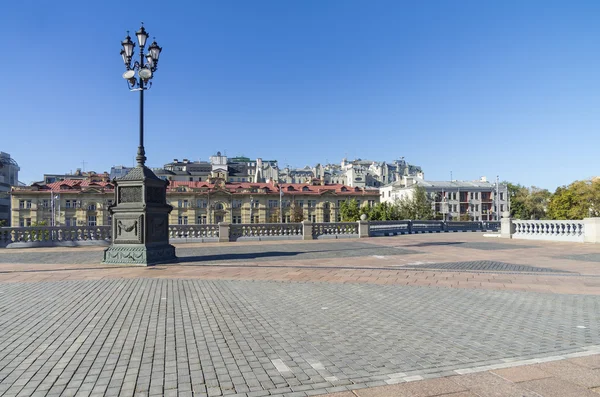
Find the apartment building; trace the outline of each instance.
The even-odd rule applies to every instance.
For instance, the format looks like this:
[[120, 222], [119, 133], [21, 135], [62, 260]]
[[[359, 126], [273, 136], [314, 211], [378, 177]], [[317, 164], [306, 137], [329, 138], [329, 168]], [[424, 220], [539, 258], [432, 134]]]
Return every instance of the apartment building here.
[[[342, 202], [354, 198], [362, 205], [374, 205], [379, 202], [379, 193], [377, 189], [365, 189], [339, 185], [305, 184], [286, 184], [243, 182], [226, 182], [224, 178], [213, 176], [207, 181], [172, 181], [167, 190], [167, 202], [174, 207], [169, 220], [170, 224], [212, 224], [221, 222], [240, 223], [256, 223], [279, 222], [280, 217], [284, 222], [305, 220], [315, 222], [335, 222], [341, 220], [339, 209]], [[14, 188], [12, 198], [13, 207], [12, 216], [13, 224], [19, 226], [29, 226], [44, 222], [48, 225], [65, 226], [89, 226], [110, 225], [111, 219], [108, 209], [114, 199], [114, 184], [105, 181], [97, 182], [86, 180], [65, 180], [48, 184], [35, 184], [31, 186]]]
[[380, 188], [381, 202], [392, 203], [405, 198], [410, 199], [413, 195], [417, 186], [423, 187], [431, 200], [433, 211], [439, 219], [453, 220], [491, 221], [500, 219], [502, 212], [509, 210], [508, 189], [506, 185], [489, 182], [484, 176], [478, 181], [426, 181], [421, 178], [409, 176]]

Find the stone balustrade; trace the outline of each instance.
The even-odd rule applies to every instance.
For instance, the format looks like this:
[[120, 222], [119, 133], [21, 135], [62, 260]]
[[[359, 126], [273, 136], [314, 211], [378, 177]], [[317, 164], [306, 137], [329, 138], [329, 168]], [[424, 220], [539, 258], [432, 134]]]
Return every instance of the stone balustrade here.
[[44, 226], [33, 226], [31, 227], [6, 227], [0, 228], [0, 247], [4, 247], [9, 246], [17, 248], [48, 246], [69, 246], [92, 245], [101, 245], [108, 246], [110, 243], [110, 226], [56, 226], [52, 227]]
[[192, 225], [169, 225], [168, 229], [169, 231], [169, 240], [175, 243], [188, 242], [214, 242], [219, 241], [219, 225], [213, 224], [194, 224]]
[[[372, 237], [402, 234], [458, 231], [497, 230], [498, 222], [464, 222], [418, 221], [403, 220], [405, 221], [373, 221], [318, 223], [307, 222], [293, 223], [231, 224], [227, 223], [213, 224], [169, 225], [169, 238], [172, 243], [259, 240], [287, 240], [291, 239], [304, 240], [335, 238], [351, 238]], [[72, 227], [60, 226], [54, 227], [40, 226], [34, 227], [0, 228], [0, 247], [68, 246], [87, 245], [109, 245], [111, 240], [111, 226], [84, 226]]]
[[578, 242], [584, 242], [585, 226], [583, 220], [513, 220], [514, 228], [514, 232], [512, 238], [517, 239], [540, 240], [569, 241]]
[[301, 240], [303, 237], [303, 227], [302, 223], [265, 223], [261, 224], [233, 224], [229, 225], [229, 233], [231, 241], [256, 240], [267, 240], [296, 239]]
[[359, 237], [359, 222], [338, 222], [334, 223], [312, 223], [312, 233], [313, 239], [332, 238], [346, 238]]

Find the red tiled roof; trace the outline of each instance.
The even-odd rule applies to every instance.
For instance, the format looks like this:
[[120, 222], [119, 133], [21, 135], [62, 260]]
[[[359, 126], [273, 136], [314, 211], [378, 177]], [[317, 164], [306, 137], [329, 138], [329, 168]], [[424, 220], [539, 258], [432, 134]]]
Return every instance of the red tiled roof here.
[[[225, 183], [225, 189], [231, 193], [235, 193], [240, 189], [245, 189], [257, 188], [259, 192], [251, 194], [278, 194], [281, 187], [285, 195], [294, 195], [298, 194], [305, 195], [320, 195], [327, 192], [330, 192], [342, 195], [379, 195], [378, 189], [365, 189], [352, 187], [339, 184], [320, 185], [298, 184], [293, 184], [283, 183], [278, 185], [269, 183], [235, 182]], [[173, 192], [177, 192], [177, 188], [183, 186], [196, 189], [202, 188], [206, 188], [211, 191], [215, 189], [215, 185], [207, 182], [197, 181], [171, 181], [167, 191]], [[266, 193], [260, 191], [266, 189]]]
[[68, 179], [66, 180], [59, 181], [39, 186], [41, 190], [64, 191], [66, 190], [69, 191], [73, 188], [80, 187], [82, 188], [87, 187], [91, 187], [104, 188], [104, 190], [114, 190], [114, 185], [109, 182], [93, 182], [86, 180], [72, 180]]

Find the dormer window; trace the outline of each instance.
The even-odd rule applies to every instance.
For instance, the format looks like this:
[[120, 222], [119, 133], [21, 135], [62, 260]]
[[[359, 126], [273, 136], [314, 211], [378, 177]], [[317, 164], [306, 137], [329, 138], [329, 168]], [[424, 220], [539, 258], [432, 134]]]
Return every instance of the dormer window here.
[[305, 185], [302, 189], [302, 191], [310, 191], [310, 189], [306, 186]]

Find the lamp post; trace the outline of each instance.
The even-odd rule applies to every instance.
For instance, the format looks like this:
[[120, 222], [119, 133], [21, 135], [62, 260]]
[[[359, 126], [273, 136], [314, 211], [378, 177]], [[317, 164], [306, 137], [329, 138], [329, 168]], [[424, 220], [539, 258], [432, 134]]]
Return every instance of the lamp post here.
[[112, 245], [104, 251], [104, 263], [123, 264], [150, 265], [176, 261], [175, 248], [169, 244], [169, 214], [173, 207], [166, 202], [166, 192], [169, 182], [158, 178], [151, 169], [145, 166], [146, 159], [144, 145], [144, 91], [151, 88], [153, 75], [157, 69], [159, 57], [162, 50], [154, 40], [145, 54], [146, 43], [149, 36], [143, 25], [135, 34], [139, 47], [139, 60], [133, 62], [135, 44], [127, 32], [126, 38], [121, 42], [122, 50], [120, 51], [126, 70], [122, 75], [131, 91], [140, 91], [139, 130], [139, 144], [136, 157], [137, 166], [124, 176], [114, 180], [115, 188], [115, 203], [108, 208], [112, 218]]
[[[135, 44], [127, 31], [127, 36], [121, 43], [123, 48], [120, 53], [127, 70], [124, 72], [123, 77], [127, 82], [128, 86], [131, 91], [140, 91], [139, 133], [139, 144], [136, 159], [138, 166], [144, 166], [146, 161], [144, 145], [144, 91], [151, 88], [153, 75], [157, 69], [160, 54], [162, 49], [154, 40], [148, 49], [148, 53], [144, 54], [144, 49], [149, 36], [142, 23], [141, 28], [136, 32], [139, 48], [139, 61], [131, 62], [134, 55], [134, 50]], [[138, 72], [137, 79], [134, 73]]]

